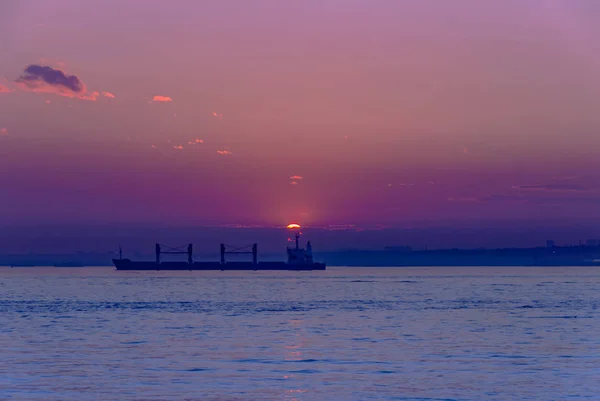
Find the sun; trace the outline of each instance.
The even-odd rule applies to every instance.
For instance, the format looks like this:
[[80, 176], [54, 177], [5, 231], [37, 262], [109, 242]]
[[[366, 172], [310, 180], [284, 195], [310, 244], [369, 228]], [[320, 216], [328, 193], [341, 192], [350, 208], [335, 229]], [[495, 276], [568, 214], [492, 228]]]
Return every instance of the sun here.
[[290, 229], [298, 229], [302, 227], [298, 224], [294, 223], [291, 223], [287, 225], [287, 228]]

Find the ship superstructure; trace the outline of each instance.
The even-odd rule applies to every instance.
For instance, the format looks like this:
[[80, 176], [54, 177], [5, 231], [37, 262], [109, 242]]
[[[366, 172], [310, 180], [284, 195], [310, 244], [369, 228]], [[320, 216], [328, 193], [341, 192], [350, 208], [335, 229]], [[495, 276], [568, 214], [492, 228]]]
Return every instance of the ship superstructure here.
[[299, 241], [300, 233], [295, 233], [295, 248], [287, 247], [288, 265], [309, 265], [313, 264], [312, 247], [310, 241], [307, 242], [306, 250], [299, 247]]

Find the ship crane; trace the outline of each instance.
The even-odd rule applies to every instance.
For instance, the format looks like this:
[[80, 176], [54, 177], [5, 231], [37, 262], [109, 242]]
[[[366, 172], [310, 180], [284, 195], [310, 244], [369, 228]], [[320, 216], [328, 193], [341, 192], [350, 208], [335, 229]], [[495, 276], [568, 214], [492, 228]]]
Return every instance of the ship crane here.
[[239, 246], [234, 246], [228, 245], [221, 243], [220, 246], [220, 264], [226, 264], [225, 255], [228, 254], [252, 254], [252, 262], [255, 266], [258, 263], [257, 258], [257, 244], [255, 243], [251, 245]]
[[[157, 264], [161, 263], [161, 254], [188, 254], [188, 263], [193, 264], [193, 246], [191, 243], [187, 245], [187, 250], [185, 245], [177, 247], [172, 247], [157, 243], [155, 244], [156, 262]], [[163, 246], [166, 250], [162, 250]]]

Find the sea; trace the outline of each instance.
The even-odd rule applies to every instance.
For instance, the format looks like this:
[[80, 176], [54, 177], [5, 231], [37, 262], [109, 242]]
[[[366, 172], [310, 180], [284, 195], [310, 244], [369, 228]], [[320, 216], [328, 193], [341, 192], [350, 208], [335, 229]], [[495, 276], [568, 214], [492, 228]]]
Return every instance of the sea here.
[[385, 400], [444, 401], [521, 400], [600, 400], [600, 271], [591, 267], [520, 267], [366, 268], [331, 267], [321, 272], [123, 272], [109, 268], [0, 267], [0, 400], [58, 400], [62, 401], [115, 400]]

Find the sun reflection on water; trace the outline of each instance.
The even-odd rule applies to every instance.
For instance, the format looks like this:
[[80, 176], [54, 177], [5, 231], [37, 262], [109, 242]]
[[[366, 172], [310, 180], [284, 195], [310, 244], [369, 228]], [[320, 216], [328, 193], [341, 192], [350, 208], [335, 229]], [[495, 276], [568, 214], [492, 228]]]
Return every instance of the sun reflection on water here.
[[[305, 346], [307, 342], [306, 338], [302, 334], [302, 330], [303, 320], [297, 319], [291, 319], [287, 322], [294, 328], [295, 335], [290, 337], [291, 343], [284, 346], [284, 357], [285, 361], [294, 362], [303, 361], [303, 354], [302, 350]], [[289, 373], [283, 376], [286, 381], [286, 386], [291, 387], [285, 390], [284, 395], [284, 399], [292, 401], [300, 401], [299, 396], [304, 393], [308, 393], [306, 389], [299, 388], [293, 383], [298, 381], [297, 375]]]

